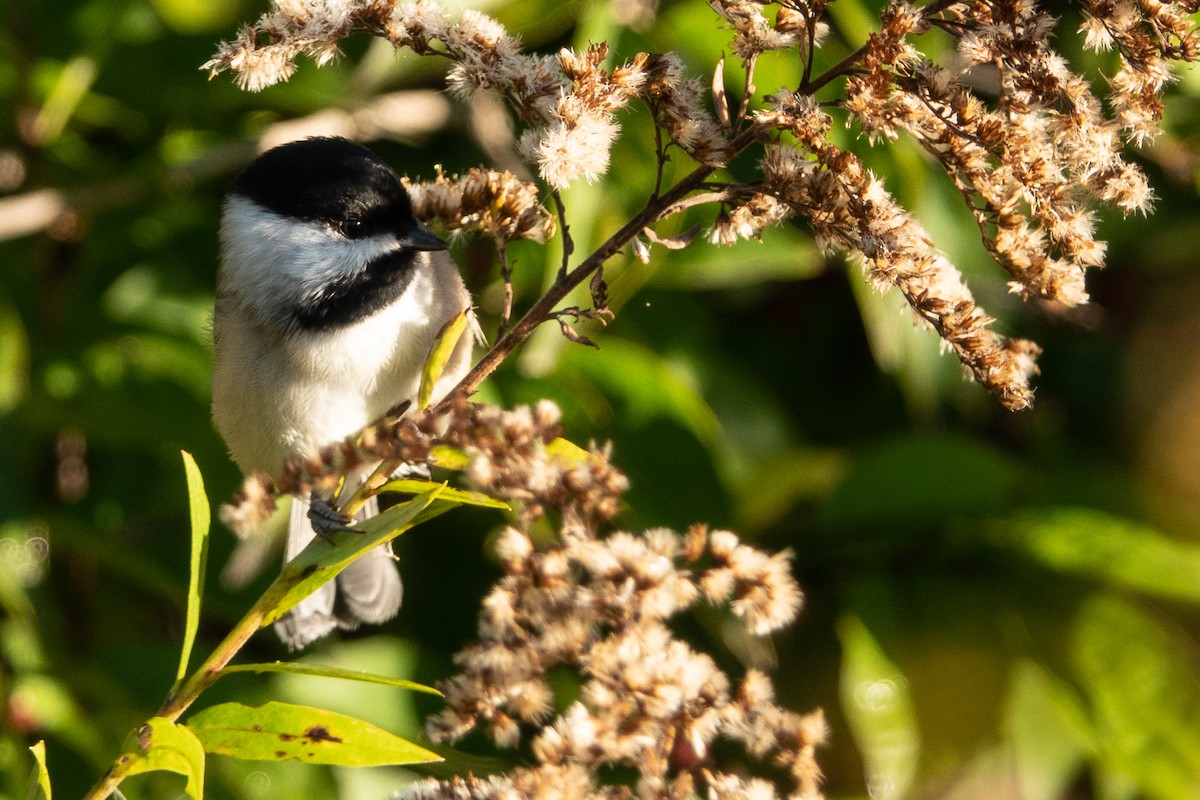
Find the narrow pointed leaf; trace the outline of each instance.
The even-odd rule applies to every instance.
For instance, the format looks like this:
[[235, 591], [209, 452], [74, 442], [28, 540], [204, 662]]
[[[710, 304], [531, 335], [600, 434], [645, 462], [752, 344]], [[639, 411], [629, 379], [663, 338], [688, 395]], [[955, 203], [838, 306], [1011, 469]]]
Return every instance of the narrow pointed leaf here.
[[46, 763], [45, 746], [45, 741], [39, 741], [29, 748], [35, 759], [35, 772], [31, 779], [27, 796], [28, 800], [52, 800], [50, 779]]
[[355, 560], [373, 548], [392, 539], [416, 525], [460, 504], [438, 499], [444, 487], [439, 484], [436, 488], [358, 524], [351, 531], [330, 533], [330, 542], [318, 536], [300, 553], [285, 566], [280, 575], [256, 603], [256, 610], [262, 614], [262, 625], [272, 623], [307, 596], [333, 578]]
[[[439, 493], [439, 499], [452, 501], [462, 504], [501, 509], [510, 509], [508, 504], [481, 493], [447, 487]], [[381, 487], [379, 491], [417, 495], [444, 484], [417, 479], [396, 479], [388, 482]]]
[[191, 717], [186, 723], [209, 752], [248, 760], [280, 761], [294, 759], [304, 762], [348, 766], [375, 766], [423, 763], [441, 760], [436, 754], [369, 723], [343, 714], [315, 708], [278, 702], [269, 702], [259, 707], [250, 707], [237, 703], [226, 703], [206, 709]]
[[220, 671], [221, 676], [233, 673], [244, 672], [262, 673], [266, 672], [283, 673], [350, 680], [392, 686], [442, 696], [436, 688], [403, 679], [393, 678], [372, 673], [291, 662], [265, 663], [243, 664], [227, 666]]
[[148, 772], [165, 771], [183, 775], [186, 779], [185, 792], [192, 800], [202, 800], [204, 793], [204, 774], [205, 758], [204, 749], [195, 735], [184, 726], [161, 717], [151, 719], [132, 735], [126, 744], [125, 753], [118, 758], [118, 769], [124, 777]]
[[445, 324], [438, 333], [422, 371], [421, 381], [418, 394], [418, 409], [425, 409], [429, 404], [434, 390], [469, 323], [468, 308], [464, 308], [454, 317]]
[[997, 528], [995, 536], [1000, 543], [1019, 549], [1050, 568], [1061, 572], [1091, 577], [1153, 595], [1190, 602], [1200, 601], [1200, 544], [1170, 538], [1153, 528], [1122, 518], [1087, 509], [1061, 509], [1042, 514], [1030, 514]]
[[877, 796], [886, 800], [906, 797], [914, 781], [919, 758], [920, 740], [913, 701], [904, 675], [886, 655], [877, 639], [859, 617], [848, 616], [839, 621], [838, 632], [844, 654], [840, 688], [842, 705], [863, 759], [869, 785], [888, 788]]
[[187, 451], [181, 451], [184, 463], [188, 489], [191, 527], [191, 554], [185, 628], [176, 681], [177, 686], [184, 679], [199, 626], [201, 603], [204, 585], [211, 518], [211, 511], [200, 471], [193, 457]]

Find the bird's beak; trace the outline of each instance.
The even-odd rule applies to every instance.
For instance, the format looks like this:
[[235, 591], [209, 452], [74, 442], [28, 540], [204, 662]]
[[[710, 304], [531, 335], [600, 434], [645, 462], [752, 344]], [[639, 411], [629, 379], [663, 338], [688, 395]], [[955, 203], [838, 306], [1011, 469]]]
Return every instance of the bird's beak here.
[[431, 233], [419, 227], [414, 227], [404, 236], [400, 238], [399, 243], [405, 249], [421, 251], [439, 251], [449, 249], [449, 244]]

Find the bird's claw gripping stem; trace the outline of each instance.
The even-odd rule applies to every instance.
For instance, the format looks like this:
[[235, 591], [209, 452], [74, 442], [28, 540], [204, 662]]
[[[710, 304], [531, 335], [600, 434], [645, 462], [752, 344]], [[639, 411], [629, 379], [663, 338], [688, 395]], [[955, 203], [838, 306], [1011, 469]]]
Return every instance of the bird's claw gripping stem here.
[[352, 520], [330, 504], [327, 500], [321, 497], [315, 496], [309, 502], [308, 517], [315, 533], [323, 539], [332, 543], [331, 534], [335, 532], [358, 532], [352, 525]]

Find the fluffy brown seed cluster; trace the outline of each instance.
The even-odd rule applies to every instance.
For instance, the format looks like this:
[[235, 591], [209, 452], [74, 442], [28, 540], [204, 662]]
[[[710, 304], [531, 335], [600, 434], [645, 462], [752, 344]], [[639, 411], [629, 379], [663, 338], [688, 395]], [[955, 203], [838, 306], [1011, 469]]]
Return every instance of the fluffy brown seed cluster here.
[[541, 204], [537, 185], [521, 180], [511, 173], [472, 169], [460, 177], [448, 176], [440, 170], [432, 182], [404, 182], [412, 201], [414, 216], [419, 220], [446, 230], [478, 230], [501, 246], [519, 239], [544, 241], [554, 235], [555, 219]]
[[[702, 600], [726, 606], [755, 635], [767, 634], [793, 621], [802, 599], [785, 554], [769, 556], [740, 542], [733, 533], [696, 526], [682, 536], [664, 529], [597, 537], [590, 527], [568, 517], [555, 544], [539, 551], [528, 534], [508, 527], [496, 544], [506, 574], [484, 601], [477, 639], [455, 657], [460, 673], [442, 685], [449, 708], [429, 721], [428, 732], [437, 741], [453, 741], [480, 727], [501, 747], [515, 747], [528, 737], [534, 763], [498, 776], [421, 782], [401, 795], [412, 800], [508, 798], [721, 798], [820, 798], [815, 748], [825, 740], [825, 725], [820, 711], [803, 716], [776, 706], [769, 678], [753, 669], [735, 686], [710, 657], [675, 637], [666, 622]], [[578, 699], [557, 715], [548, 673], [565, 668], [576, 670], [581, 682]], [[712, 752], [718, 739], [740, 746], [740, 754], [729, 764]], [[613, 785], [603, 777], [615, 768], [630, 769], [637, 777], [626, 785]]]
[[221, 520], [241, 537], [252, 534], [275, 511], [275, 498], [284, 494], [305, 495], [312, 491], [328, 496], [347, 473], [364, 465], [377, 463], [440, 466], [439, 454], [448, 451], [465, 458], [467, 481], [478, 490], [515, 506], [523, 523], [530, 524], [551, 508], [589, 525], [611, 519], [620, 509], [620, 498], [629, 486], [626, 477], [609, 462], [606, 451], [596, 448], [583, 450], [560, 439], [559, 409], [549, 401], [510, 410], [458, 400], [442, 410], [433, 408], [415, 416], [390, 415], [364, 430], [309, 457], [292, 457], [284, 464], [277, 481], [262, 472], [248, 476], [235, 500], [221, 509]]
[[[1170, 60], [1193, 60], [1196, 55], [1196, 31], [1184, 14], [1196, 11], [1196, 3], [1088, 3], [1085, 26], [1089, 47], [1117, 47], [1121, 67], [1111, 79], [1110, 116], [1086, 79], [1072, 72], [1050, 43], [1056, 21], [1030, 0], [934, 2], [920, 8], [896, 0], [883, 12], [880, 28], [859, 51], [829, 74], [846, 74], [843, 106], [871, 140], [891, 140], [907, 132], [944, 167], [976, 219], [984, 246], [1011, 276], [1011, 292], [1074, 306], [1088, 301], [1083, 272], [1104, 263], [1106, 244], [1094, 238], [1096, 204], [1109, 204], [1128, 213], [1147, 210], [1153, 197], [1143, 173], [1120, 153], [1126, 140], [1140, 143], [1154, 134], [1161, 116], [1161, 91], [1171, 79]], [[958, 270], [855, 155], [829, 142], [831, 119], [817, 104], [817, 92], [829, 81], [818, 79], [796, 91], [779, 89], [753, 118], [771, 140], [760, 163], [764, 180], [741, 190], [710, 231], [710, 241], [723, 244], [760, 236], [764, 228], [788, 217], [806, 217], [823, 248], [849, 253], [864, 263], [869, 281], [881, 292], [897, 287], [920, 319], [937, 333], [968, 370], [1009, 408], [1022, 409], [1033, 401], [1029, 381], [1041, 350], [1031, 341], [1004, 338], [991, 329], [993, 320], [977, 307]], [[773, 27], [740, 0], [723, 0], [716, 4], [735, 30], [740, 52], [752, 54], [778, 46], [781, 20]], [[936, 29], [957, 39], [954, 69], [933, 63], [913, 42]], [[782, 3], [808, 23], [818, 9], [807, 3]]]
[[[1095, 239], [1093, 201], [1115, 205], [1127, 213], [1147, 210], [1152, 196], [1143, 173], [1121, 156], [1122, 129], [1139, 139], [1148, 137], [1162, 110], [1157, 96], [1167, 78], [1162, 59], [1135, 69], [1127, 62], [1121, 73], [1142, 76], [1140, 105], [1130, 93], [1121, 93], [1119, 118], [1109, 119], [1086, 79], [1070, 71], [1064, 59], [1051, 48], [1049, 38], [1055, 21], [1027, 0], [1008, 0], [962, 7], [953, 29], [958, 35], [958, 74], [927, 60], [907, 39], [928, 29], [932, 20], [906, 4], [893, 4], [885, 15], [883, 31], [870, 39], [863, 58], [868, 71], [847, 81], [847, 107], [872, 136], [894, 137], [900, 129], [909, 133], [940, 162], [962, 192], [979, 225], [985, 245], [1013, 278], [1012, 291], [1076, 306], [1087, 301], [1083, 270], [1104, 263], [1105, 244]], [[998, 100], [992, 108], [962, 83], [962, 68], [994, 67]], [[1103, 25], [1093, 16], [1090, 25]]]

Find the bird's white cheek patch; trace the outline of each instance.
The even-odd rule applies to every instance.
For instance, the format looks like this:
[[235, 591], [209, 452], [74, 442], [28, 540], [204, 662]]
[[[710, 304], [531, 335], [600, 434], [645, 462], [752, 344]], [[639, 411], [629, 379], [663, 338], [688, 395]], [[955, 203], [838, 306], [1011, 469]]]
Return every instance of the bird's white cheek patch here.
[[396, 249], [394, 235], [386, 234], [355, 240], [348, 239], [321, 223], [292, 219], [267, 210], [247, 198], [234, 195], [229, 198], [223, 211], [222, 244], [224, 270], [223, 284], [240, 296], [246, 305], [268, 317], [277, 315], [281, 308], [293, 307], [330, 284], [360, 272], [373, 260]]

